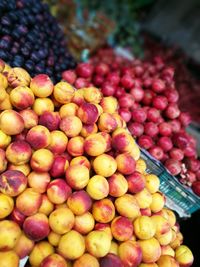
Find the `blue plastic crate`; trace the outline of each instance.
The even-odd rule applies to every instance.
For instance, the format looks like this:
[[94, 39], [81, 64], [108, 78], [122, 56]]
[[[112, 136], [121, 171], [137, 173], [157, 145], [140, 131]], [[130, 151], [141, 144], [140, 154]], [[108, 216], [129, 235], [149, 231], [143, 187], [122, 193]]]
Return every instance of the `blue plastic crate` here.
[[178, 213], [180, 217], [190, 217], [192, 213], [199, 209], [200, 209], [200, 197], [193, 193], [191, 189], [185, 186], [179, 182], [177, 178], [176, 178], [168, 172], [161, 162], [160, 162], [152, 157], [148, 152], [142, 149], [141, 150], [141, 156], [145, 161], [147, 165], [147, 172], [156, 174], [160, 179], [160, 191], [164, 193], [166, 197], [166, 206], [174, 210]]

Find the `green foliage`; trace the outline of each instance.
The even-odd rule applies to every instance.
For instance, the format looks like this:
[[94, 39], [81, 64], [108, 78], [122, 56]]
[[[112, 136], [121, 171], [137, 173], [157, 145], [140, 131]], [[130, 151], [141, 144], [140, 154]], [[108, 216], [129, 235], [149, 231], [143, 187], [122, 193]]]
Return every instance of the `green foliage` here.
[[104, 1], [98, 0], [75, 0], [79, 10], [79, 15], [84, 9], [89, 10], [90, 13], [95, 14], [95, 12], [104, 12], [107, 16], [115, 21], [116, 26], [109, 38], [109, 43], [113, 45], [115, 44], [124, 47], [131, 47], [135, 55], [140, 56], [142, 55], [142, 42], [139, 36], [139, 30], [140, 30], [138, 22], [138, 12], [143, 8], [153, 3], [155, 1], [153, 0], [102, 0]]

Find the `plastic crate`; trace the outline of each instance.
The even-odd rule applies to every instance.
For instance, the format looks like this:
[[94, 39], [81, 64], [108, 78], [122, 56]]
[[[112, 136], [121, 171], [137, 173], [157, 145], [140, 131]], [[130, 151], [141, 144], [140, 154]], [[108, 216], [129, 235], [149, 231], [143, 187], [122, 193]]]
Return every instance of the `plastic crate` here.
[[162, 163], [152, 157], [149, 153], [142, 149], [141, 150], [141, 156], [145, 161], [147, 165], [147, 172], [156, 174], [160, 179], [160, 191], [164, 193], [166, 197], [166, 206], [174, 210], [178, 213], [181, 218], [185, 217], [190, 217], [192, 213], [199, 209], [200, 209], [200, 197], [199, 197], [193, 193], [191, 189], [185, 186], [179, 182], [177, 178], [170, 174], [163, 165]]

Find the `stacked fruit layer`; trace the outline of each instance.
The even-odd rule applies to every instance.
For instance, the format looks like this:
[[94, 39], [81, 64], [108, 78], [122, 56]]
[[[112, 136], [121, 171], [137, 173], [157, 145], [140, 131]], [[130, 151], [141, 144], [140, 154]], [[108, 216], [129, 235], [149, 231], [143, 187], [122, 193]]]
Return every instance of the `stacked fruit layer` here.
[[55, 18], [51, 16], [47, 5], [42, 3], [40, 0], [37, 1], [33, 0], [2, 0], [0, 3], [0, 57], [13, 67], [23, 67], [30, 72], [31, 75], [35, 75], [41, 73], [47, 73], [53, 80], [58, 81], [61, 79], [60, 74], [63, 70], [75, 67], [75, 63], [66, 49], [66, 44], [63, 33], [59, 27]]
[[10, 68], [1, 61], [0, 68], [1, 101], [0, 126], [0, 256], [1, 266], [19, 267], [19, 260], [28, 255], [30, 266], [50, 267], [55, 266], [65, 267], [69, 266], [80, 267], [88, 266], [99, 267], [119, 266], [123, 267], [172, 266], [191, 266], [193, 261], [193, 255], [187, 246], [182, 245], [183, 237], [176, 222], [176, 217], [172, 211], [164, 207], [165, 197], [159, 190], [159, 180], [156, 175], [146, 173], [146, 164], [140, 157], [140, 151], [132, 136], [126, 128], [126, 124], [117, 113], [118, 107], [117, 101], [113, 96], [103, 97], [101, 91], [94, 87], [84, 88], [77, 90], [67, 82], [61, 81], [54, 86], [49, 77], [43, 74], [35, 76], [32, 80], [26, 71], [20, 68]]
[[158, 160], [162, 161], [172, 175], [179, 176], [182, 183], [192, 187], [193, 191], [200, 196], [200, 162], [197, 158], [196, 144], [196, 140], [187, 133], [185, 129], [190, 122], [190, 116], [186, 112], [181, 112], [178, 106], [179, 95], [176, 89], [174, 79], [174, 70], [164, 64], [160, 58], [156, 58], [153, 62], [143, 62], [139, 60], [129, 61], [118, 56], [110, 49], [102, 49], [92, 58], [90, 63], [82, 63], [78, 65], [75, 71], [64, 71], [62, 78], [78, 88], [93, 85], [99, 87], [104, 96], [114, 96], [118, 99], [119, 105], [119, 113], [127, 123], [129, 130], [141, 147], [147, 150]]

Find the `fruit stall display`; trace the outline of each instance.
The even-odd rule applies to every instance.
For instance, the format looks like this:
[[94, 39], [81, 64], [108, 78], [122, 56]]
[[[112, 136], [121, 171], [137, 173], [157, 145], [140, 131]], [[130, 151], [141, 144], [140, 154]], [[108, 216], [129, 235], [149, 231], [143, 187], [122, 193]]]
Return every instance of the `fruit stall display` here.
[[[180, 231], [174, 212], [165, 207], [165, 196], [159, 190], [160, 180], [154, 173], [148, 173], [145, 161], [141, 158], [140, 149], [126, 127], [126, 123], [118, 113], [118, 106], [117, 99], [112, 96], [104, 96], [100, 90], [93, 86], [89, 85], [80, 89], [63, 81], [53, 84], [50, 78], [44, 74], [39, 74], [32, 78], [27, 71], [19, 67], [11, 68], [0, 60], [0, 97], [0, 204], [0, 257], [1, 267], [18, 267], [20, 260], [29, 255], [29, 260], [26, 266], [43, 267], [59, 266], [66, 267], [72, 266], [77, 267], [91, 266], [96, 267], [138, 267], [191, 266], [194, 260], [193, 255], [189, 248], [183, 244], [183, 237]], [[77, 73], [84, 73], [84, 80], [89, 69], [79, 65]]]
[[59, 81], [61, 78], [60, 74], [63, 70], [75, 67], [75, 62], [69, 52], [68, 52], [64, 35], [55, 18], [51, 15], [47, 4], [42, 3], [42, 1], [28, 0], [0, 0], [0, 58], [6, 61], [11, 67], [24, 67], [33, 76], [40, 73], [45, 73], [51, 77], [55, 81]]
[[174, 77], [174, 69], [166, 65], [160, 57], [156, 57], [151, 61], [142, 61], [138, 59], [130, 60], [124, 58], [116, 54], [113, 49], [109, 48], [99, 50], [91, 59], [89, 63], [79, 63], [75, 70], [70, 70], [63, 72], [62, 78], [71, 84], [78, 88], [85, 87], [92, 85], [99, 87], [104, 96], [113, 96], [117, 98], [119, 103], [119, 113], [126, 122], [129, 130], [141, 148], [145, 149], [156, 159], [162, 162], [172, 175], [177, 176], [180, 182], [188, 187], [191, 187], [195, 194], [200, 195], [200, 162], [198, 158], [196, 147], [196, 140], [186, 132], [186, 128], [191, 121], [190, 115], [186, 112], [182, 112], [179, 108], [179, 94], [176, 88]]

